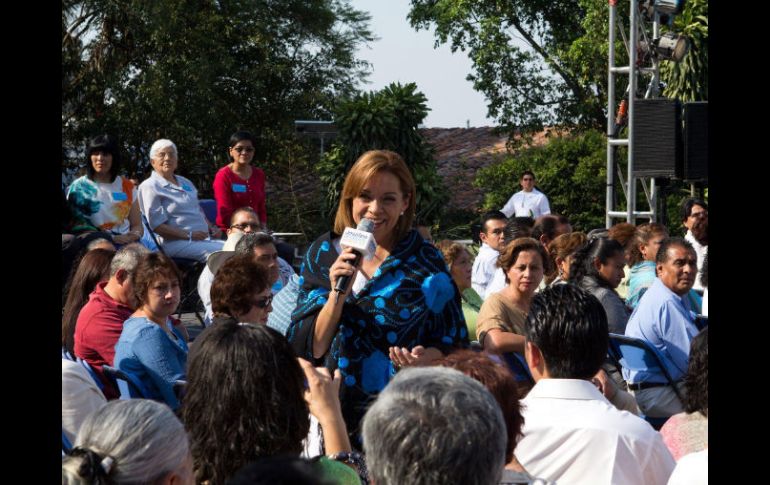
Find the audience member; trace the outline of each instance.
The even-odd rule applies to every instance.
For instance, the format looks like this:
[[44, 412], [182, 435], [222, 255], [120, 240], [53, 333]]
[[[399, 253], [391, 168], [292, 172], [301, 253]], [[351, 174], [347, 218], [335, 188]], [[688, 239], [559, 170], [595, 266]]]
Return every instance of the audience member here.
[[615, 240], [623, 247], [625, 263], [623, 270], [624, 274], [623, 277], [615, 290], [621, 299], [625, 300], [628, 295], [628, 280], [630, 276], [631, 254], [636, 226], [630, 223], [623, 222], [613, 225], [608, 231], [608, 235], [609, 239]]
[[77, 362], [62, 358], [62, 431], [70, 442], [74, 443], [79, 429], [87, 416], [107, 403], [105, 396], [84, 366]]
[[668, 482], [668, 485], [708, 485], [708, 448], [704, 450], [686, 455], [679, 460]]
[[367, 464], [372, 481], [378, 485], [417, 485], [458, 483], [463, 484], [494, 485], [500, 480], [505, 463], [506, 447], [506, 425], [500, 407], [494, 397], [482, 384], [454, 369], [441, 367], [405, 368], [389, 383], [366, 412], [362, 428]]
[[462, 309], [469, 335], [476, 335], [476, 320], [483, 301], [472, 287], [471, 281], [472, 267], [471, 256], [466, 247], [462, 244], [445, 239], [439, 242], [437, 246], [443, 256], [455, 284], [460, 292], [462, 300]]
[[87, 149], [86, 174], [74, 181], [67, 190], [67, 199], [73, 219], [72, 229], [75, 233], [96, 231], [111, 239], [116, 244], [123, 245], [133, 242], [138, 242], [143, 233], [135, 185], [130, 180], [118, 174], [121, 167], [121, 158], [117, 142], [114, 137], [107, 135], [100, 135], [90, 139]]
[[522, 174], [520, 182], [522, 190], [516, 193], [509, 199], [501, 210], [507, 217], [515, 216], [520, 217], [531, 217], [535, 219], [551, 213], [547, 197], [541, 192], [535, 188], [535, 174], [530, 170], [525, 170]]
[[267, 221], [265, 181], [265, 175], [262, 169], [255, 167], [251, 164], [254, 157], [256, 142], [252, 134], [246, 131], [239, 131], [232, 134], [229, 141], [228, 156], [230, 163], [222, 168], [216, 173], [213, 184], [214, 195], [217, 205], [216, 225], [224, 232], [232, 226], [232, 216], [235, 210], [242, 207], [248, 207], [258, 214], [260, 223], [266, 227]]
[[553, 264], [552, 265], [553, 270], [546, 277], [546, 283], [550, 286], [566, 283], [569, 278], [569, 272], [575, 253], [587, 240], [585, 233], [581, 232], [571, 232], [573, 233], [562, 234], [549, 243], [548, 248], [548, 253]]
[[[226, 321], [203, 330], [190, 353], [187, 389], [183, 400], [182, 417], [190, 437], [197, 481], [215, 484], [223, 483], [244, 466], [260, 458], [288, 454], [298, 456], [302, 450], [302, 441], [309, 432], [309, 411], [322, 425], [327, 455], [351, 451], [338, 398], [341, 377], [338, 370], [333, 377], [325, 368], [315, 369], [309, 363], [297, 358], [286, 339], [277, 332], [263, 325], [243, 324]], [[343, 476], [354, 472], [340, 462], [336, 472]], [[237, 446], [222, 446], [222, 443], [237, 443]]]
[[[501, 254], [505, 247], [514, 240], [520, 238], [527, 238], [531, 236], [535, 221], [529, 217], [514, 217], [507, 221], [503, 234], [503, 241], [500, 247]], [[480, 296], [485, 299], [492, 294], [501, 291], [506, 285], [506, 276], [503, 270], [498, 265], [499, 256], [495, 263], [496, 268], [489, 284], [487, 285], [485, 294]]]
[[517, 441], [522, 435], [521, 431], [523, 420], [516, 381], [508, 368], [494, 356], [483, 352], [476, 352], [469, 350], [460, 350], [452, 353], [439, 362], [441, 366], [453, 368], [478, 381], [487, 388], [497, 402], [501, 409], [507, 431], [506, 462], [503, 480], [511, 482], [531, 480], [532, 478], [524, 469], [514, 455], [515, 446]]
[[482, 220], [481, 230], [479, 236], [482, 243], [473, 264], [472, 271], [472, 287], [480, 297], [485, 298], [486, 294], [486, 288], [492, 280], [496, 267], [497, 259], [499, 256], [503, 241], [503, 234], [507, 220], [505, 214], [499, 211], [490, 211], [485, 214]]
[[685, 455], [703, 450], [707, 447], [708, 441], [708, 326], [694, 338], [691, 345], [690, 356], [687, 373], [684, 379], [686, 391], [684, 398], [684, 411], [669, 418], [660, 430], [661, 436], [675, 459], [679, 460]]
[[194, 485], [189, 443], [183, 425], [166, 405], [144, 399], [111, 401], [89, 416], [82, 425], [70, 455], [62, 460], [62, 485], [109, 484], [123, 485], [144, 483], [153, 484]]
[[561, 483], [621, 484], [665, 484], [675, 464], [660, 436], [648, 423], [633, 414], [616, 410], [591, 381], [606, 357], [608, 345], [608, 329], [606, 315], [601, 304], [593, 295], [575, 285], [567, 284], [547, 288], [534, 297], [526, 323], [526, 360], [537, 384], [522, 401], [524, 418], [523, 437], [516, 446], [516, 454], [523, 467], [531, 474]]
[[615, 290], [624, 275], [623, 270], [625, 263], [623, 248], [617, 241], [607, 238], [596, 238], [589, 241], [576, 251], [570, 271], [569, 282], [576, 284], [585, 289], [600, 301], [606, 313], [610, 333], [624, 334], [629, 316], [629, 312]]
[[225, 320], [229, 320], [236, 323], [266, 324], [271, 307], [272, 296], [269, 283], [269, 270], [255, 261], [252, 255], [246, 254], [239, 254], [227, 260], [217, 272], [211, 290], [212, 307], [214, 318], [213, 323], [218, 324]]
[[142, 382], [152, 398], [166, 402], [173, 410], [180, 406], [174, 390], [175, 381], [185, 379], [185, 368], [188, 350], [188, 346], [183, 333], [176, 328], [169, 317], [173, 314], [180, 302], [180, 275], [175, 263], [161, 253], [150, 253], [141, 258], [136, 268], [134, 280], [134, 291], [138, 305], [137, 309], [124, 323], [122, 332], [115, 346], [114, 367], [134, 375]]
[[103, 249], [108, 250], [114, 252], [116, 251], [116, 246], [111, 242], [107, 239], [103, 238], [98, 238], [89, 242], [86, 246], [86, 251], [91, 251], [95, 249]]
[[[662, 242], [656, 258], [658, 276], [644, 295], [629, 319], [625, 335], [645, 340], [657, 349], [669, 374], [674, 381], [680, 395], [686, 391], [682, 379], [687, 369], [690, 343], [698, 331], [694, 323], [694, 314], [685, 296], [692, 288], [697, 271], [695, 252], [689, 242], [680, 238], [667, 238]], [[652, 417], [669, 417], [683, 411], [683, 406], [674, 388], [669, 385], [664, 374], [659, 371], [631, 371], [624, 369], [623, 374], [635, 396], [640, 409], [646, 415]]]
[[170, 257], [177, 257], [193, 259], [204, 262], [209, 254], [222, 249], [223, 241], [210, 239], [220, 237], [221, 231], [207, 220], [199, 205], [197, 189], [189, 179], [175, 174], [178, 164], [178, 154], [176, 145], [168, 139], [159, 139], [150, 147], [150, 156], [153, 169], [151, 176], [139, 185], [139, 207], [147, 219], [150, 227], [156, 234], [165, 253]]
[[[636, 228], [633, 242], [630, 252], [630, 263], [632, 267], [629, 276], [629, 292], [626, 301], [626, 306], [633, 310], [638, 304], [640, 299], [656, 279], [656, 260], [657, 253], [663, 240], [669, 237], [667, 229], [664, 225], [656, 223], [642, 224]], [[693, 311], [698, 312], [701, 307], [701, 298], [692, 288], [687, 295], [688, 302]]]
[[274, 329], [285, 336], [291, 323], [291, 316], [296, 308], [300, 287], [300, 277], [294, 272], [285, 285], [274, 295], [272, 303], [273, 311], [269, 312], [267, 326]]
[[75, 341], [75, 332], [78, 316], [99, 282], [108, 280], [110, 273], [110, 264], [116, 252], [102, 249], [96, 249], [85, 254], [68, 281], [66, 300], [63, 310], [62, 321], [62, 345], [71, 355], [75, 355], [74, 349]]
[[149, 252], [146, 248], [136, 242], [122, 247], [117, 251], [110, 262], [109, 277], [107, 281], [96, 284], [94, 291], [90, 294], [88, 302], [82, 307], [76, 321], [74, 339], [74, 355], [85, 360], [99, 377], [104, 385], [103, 391], [108, 400], [120, 396], [113, 382], [104, 375], [102, 369], [104, 365], [113, 365], [116, 344], [123, 329], [124, 321], [130, 317], [136, 305], [134, 291], [135, 271], [141, 256]]
[[690, 198], [683, 201], [681, 209], [681, 217], [682, 223], [687, 230], [684, 238], [692, 245], [697, 257], [698, 276], [692, 288], [701, 291], [703, 288], [700, 282], [704, 260], [708, 252], [708, 206], [704, 200], [696, 198]]
[[701, 314], [708, 317], [708, 255], [704, 259], [703, 267], [702, 268], [700, 281], [704, 289], [704, 292], [702, 302], [702, 307]]

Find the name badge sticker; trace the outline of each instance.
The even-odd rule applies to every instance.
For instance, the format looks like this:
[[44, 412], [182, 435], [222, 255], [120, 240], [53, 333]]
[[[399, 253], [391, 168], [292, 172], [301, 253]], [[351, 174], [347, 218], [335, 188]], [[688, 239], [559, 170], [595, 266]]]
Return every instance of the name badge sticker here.
[[112, 192], [112, 197], [114, 201], [126, 201], [128, 198], [126, 193], [122, 192]]
[[232, 187], [233, 192], [238, 193], [245, 193], [247, 190], [247, 186], [244, 184], [233, 184]]

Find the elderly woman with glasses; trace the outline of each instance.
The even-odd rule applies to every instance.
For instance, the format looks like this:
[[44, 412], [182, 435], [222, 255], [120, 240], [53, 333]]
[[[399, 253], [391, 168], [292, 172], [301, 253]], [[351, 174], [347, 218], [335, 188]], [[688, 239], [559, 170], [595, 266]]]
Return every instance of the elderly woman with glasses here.
[[179, 404], [173, 388], [176, 381], [185, 379], [185, 368], [187, 359], [188, 347], [185, 337], [175, 326], [170, 318], [180, 303], [180, 274], [175, 264], [167, 257], [161, 253], [148, 253], [141, 258], [135, 270], [133, 285], [138, 308], [124, 323], [122, 332], [115, 347], [114, 366], [137, 377], [144, 385], [150, 394], [150, 398], [164, 401], [174, 410]]
[[218, 238], [222, 235], [221, 231], [207, 220], [199, 205], [197, 190], [189, 179], [175, 174], [178, 164], [178, 153], [176, 145], [169, 139], [161, 139], [152, 144], [150, 151], [151, 164], [153, 168], [151, 176], [139, 185], [139, 207], [147, 219], [151, 229], [159, 236], [160, 243], [165, 253], [171, 257], [189, 258], [204, 262], [210, 253], [222, 249], [224, 242], [220, 240], [212, 240], [211, 236]]
[[236, 254], [230, 258], [218, 268], [210, 291], [214, 325], [230, 320], [236, 323], [266, 324], [269, 314], [272, 310], [272, 296], [270, 280], [270, 269], [255, 261], [251, 254]]
[[216, 225], [223, 230], [227, 229], [234, 211], [241, 207], [251, 207], [258, 215], [262, 226], [266, 225], [267, 217], [265, 199], [265, 174], [262, 170], [251, 165], [255, 150], [255, 140], [251, 133], [244, 131], [238, 131], [230, 137], [228, 152], [229, 164], [221, 168], [216, 174], [213, 184], [214, 196], [216, 200], [217, 210]]

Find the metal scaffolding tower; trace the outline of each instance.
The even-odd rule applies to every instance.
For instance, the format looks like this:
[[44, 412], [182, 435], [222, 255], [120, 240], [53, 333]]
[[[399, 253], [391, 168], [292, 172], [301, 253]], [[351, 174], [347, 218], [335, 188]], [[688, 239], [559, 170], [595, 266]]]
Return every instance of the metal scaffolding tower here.
[[[630, 26], [628, 38], [617, 13], [617, 0], [609, 0], [609, 40], [607, 153], [606, 228], [612, 227], [612, 218], [624, 219], [628, 222], [635, 224], [637, 217], [649, 218], [651, 222], [657, 221], [658, 193], [654, 178], [634, 177], [633, 142], [634, 138], [634, 110], [639, 75], [649, 75], [651, 79], [643, 97], [648, 98], [658, 97], [660, 92], [659, 60], [654, 56], [650, 57], [651, 67], [643, 67], [639, 65], [638, 52], [641, 37], [646, 46], [650, 46], [650, 38], [658, 38], [660, 23], [660, 16], [656, 11], [652, 24], [652, 37], [648, 37], [643, 22], [638, 21], [640, 14], [638, 1], [630, 0]], [[615, 89], [616, 75], [629, 75], [627, 94], [628, 100], [622, 100], [617, 118], [612, 116], [616, 109], [616, 94]], [[629, 66], [616, 66], [615, 43], [618, 29], [629, 56]], [[615, 188], [616, 174], [626, 201], [626, 212], [615, 210]], [[638, 211], [636, 207], [637, 191], [637, 182], [641, 183], [649, 207], [648, 211]], [[617, 154], [617, 147], [627, 146], [627, 172], [624, 180]], [[622, 119], [627, 114], [628, 123], [627, 138], [619, 138]]]

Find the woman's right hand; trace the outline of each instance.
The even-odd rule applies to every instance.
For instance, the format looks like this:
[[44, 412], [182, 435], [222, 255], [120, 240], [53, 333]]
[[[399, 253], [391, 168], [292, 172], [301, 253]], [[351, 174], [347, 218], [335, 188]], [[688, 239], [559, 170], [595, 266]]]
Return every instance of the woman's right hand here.
[[329, 275], [332, 292], [337, 284], [338, 279], [344, 276], [349, 276], [350, 278], [348, 286], [344, 294], [345, 295], [349, 294], [352, 288], [352, 282], [356, 269], [352, 264], [352, 262], [356, 256], [352, 248], [344, 248], [342, 252], [330, 268]]
[[323, 367], [316, 368], [309, 362], [301, 358], [297, 358], [307, 380], [308, 388], [305, 392], [305, 399], [308, 404], [310, 413], [321, 423], [341, 417], [341, 407], [339, 397], [339, 392], [341, 381], [341, 374], [339, 369], [335, 370], [333, 377], [327, 368]]
[[208, 232], [204, 231], [193, 231], [191, 237], [192, 241], [199, 241], [207, 239], [209, 236]]

